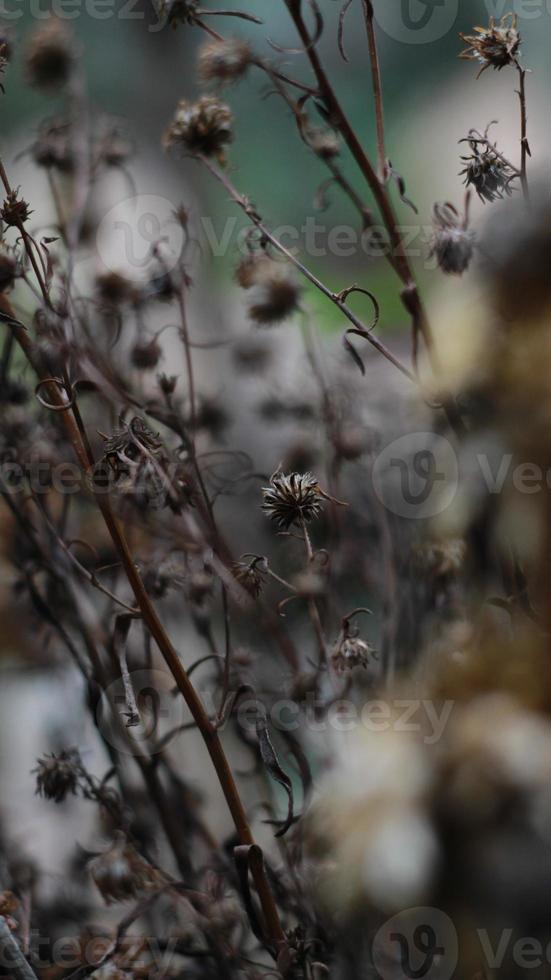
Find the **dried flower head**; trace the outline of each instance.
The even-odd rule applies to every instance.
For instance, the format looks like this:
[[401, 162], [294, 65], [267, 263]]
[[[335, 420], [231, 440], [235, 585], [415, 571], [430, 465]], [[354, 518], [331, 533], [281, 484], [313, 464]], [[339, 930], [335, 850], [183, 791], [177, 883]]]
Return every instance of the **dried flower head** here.
[[112, 128], [107, 130], [101, 138], [99, 145], [99, 157], [102, 163], [110, 167], [119, 167], [126, 163], [133, 152], [133, 147], [130, 141], [116, 128]]
[[[0, 31], [0, 78], [5, 73], [7, 66], [11, 59], [12, 50], [11, 39], [6, 31]], [[3, 85], [0, 82], [0, 91], [4, 91]]]
[[31, 212], [28, 204], [24, 199], [19, 197], [19, 189], [10, 191], [4, 201], [0, 212], [0, 216], [5, 225], [18, 227], [29, 219]]
[[222, 86], [235, 82], [244, 77], [253, 60], [253, 53], [249, 44], [240, 38], [231, 38], [223, 40], [214, 40], [206, 42], [199, 51], [198, 70], [199, 79], [202, 84]]
[[170, 397], [174, 393], [178, 379], [176, 375], [167, 375], [166, 373], [162, 373], [157, 378], [159, 386], [162, 392], [166, 397]]
[[157, 0], [157, 13], [160, 20], [165, 22], [175, 29], [179, 23], [192, 25], [195, 21], [198, 5], [198, 0]]
[[195, 104], [182, 99], [179, 103], [173, 120], [166, 132], [163, 141], [166, 149], [179, 149], [194, 155], [214, 156], [223, 163], [224, 157], [224, 149], [233, 139], [233, 115], [228, 106], [213, 96], [202, 96]]
[[32, 157], [37, 166], [56, 170], [64, 174], [71, 174], [74, 170], [75, 163], [70, 131], [70, 123], [63, 120], [56, 119], [47, 121], [41, 125], [37, 138], [31, 148]]
[[465, 176], [464, 185], [474, 187], [480, 199], [484, 202], [491, 202], [512, 194], [511, 183], [519, 174], [488, 141], [486, 137], [481, 137], [473, 130], [466, 139], [471, 151], [470, 155], [460, 157], [466, 165], [459, 175]]
[[135, 850], [122, 833], [118, 833], [113, 845], [104, 853], [92, 859], [88, 864], [88, 869], [106, 904], [122, 902], [136, 898], [143, 892], [162, 883], [161, 875]]
[[251, 560], [235, 562], [232, 566], [232, 573], [234, 577], [242, 587], [246, 591], [255, 599], [260, 595], [263, 588], [265, 579], [262, 569], [262, 564], [265, 568], [265, 559], [255, 556]]
[[322, 510], [323, 502], [323, 494], [316, 478], [310, 473], [292, 473], [287, 475], [277, 472], [270, 478], [270, 486], [262, 489], [264, 501], [261, 507], [280, 529], [287, 530], [293, 525], [311, 521], [319, 516]]
[[361, 667], [368, 670], [375, 651], [368, 643], [356, 636], [349, 636], [337, 642], [332, 653], [331, 660], [334, 668], [337, 673], [344, 673], [356, 667]]
[[433, 210], [433, 223], [434, 231], [431, 243], [430, 256], [435, 256], [439, 266], [444, 273], [460, 275], [468, 268], [473, 255], [475, 234], [467, 229], [467, 215], [463, 219], [451, 203], [440, 204], [436, 203]]
[[134, 299], [135, 295], [135, 291], [133, 285], [121, 274], [117, 272], [100, 273], [96, 278], [96, 289], [99, 299], [108, 306], [115, 308]]
[[263, 253], [257, 256], [251, 256], [242, 261], [236, 273], [237, 280], [242, 287], [251, 290], [247, 305], [250, 318], [259, 325], [264, 326], [281, 322], [294, 313], [298, 308], [300, 297], [300, 286], [293, 268], [288, 262], [276, 261]]
[[478, 26], [474, 28], [475, 35], [460, 34], [461, 39], [469, 46], [458, 56], [464, 59], [477, 61], [482, 64], [478, 77], [489, 67], [499, 70], [508, 65], [516, 65], [521, 39], [518, 30], [518, 19], [516, 14], [510, 13], [503, 16], [497, 25], [494, 17], [490, 18], [489, 26], [485, 28]]
[[38, 765], [33, 771], [36, 775], [36, 793], [46, 799], [59, 803], [65, 800], [68, 794], [76, 795], [78, 784], [80, 760], [77, 750], [71, 749], [57, 754], [47, 755], [37, 761]]
[[76, 58], [73, 37], [66, 23], [52, 16], [48, 21], [35, 31], [28, 44], [25, 56], [25, 69], [27, 78], [30, 85], [46, 90], [56, 89], [66, 84], [71, 74]]
[[146, 342], [138, 342], [132, 347], [131, 354], [131, 361], [134, 367], [143, 370], [150, 370], [156, 367], [162, 355], [162, 351], [158, 341], [154, 339]]

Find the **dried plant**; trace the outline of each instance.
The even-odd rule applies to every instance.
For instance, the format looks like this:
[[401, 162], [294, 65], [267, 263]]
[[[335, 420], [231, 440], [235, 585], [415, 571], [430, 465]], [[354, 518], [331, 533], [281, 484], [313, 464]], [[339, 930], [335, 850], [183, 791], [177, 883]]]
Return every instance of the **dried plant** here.
[[[120, 262], [82, 276], [75, 271], [97, 229], [91, 207], [92, 191], [132, 177], [133, 137], [89, 103], [79, 46], [66, 23], [51, 15], [28, 38], [23, 53], [26, 82], [58, 101], [25, 150], [47, 181], [56, 228], [37, 228], [32, 192], [16, 186], [2, 160], [0, 279], [0, 436], [3, 555], [11, 570], [12, 600], [31, 661], [71, 669], [105, 766], [100, 776], [63, 724], [33, 769], [37, 795], [61, 813], [91, 811], [100, 842], [68, 841], [65, 891], [17, 852], [8, 834], [0, 833], [0, 948], [17, 980], [158, 980], [162, 977], [312, 980], [404, 975], [411, 910], [430, 915], [416, 924], [416, 949], [455, 969], [436, 927], [444, 915], [460, 944], [457, 976], [473, 979], [491, 975], [475, 937], [487, 927], [551, 944], [548, 919], [551, 750], [549, 481], [536, 498], [508, 481], [500, 494], [484, 491], [474, 463], [508, 457], [549, 474], [551, 197], [529, 178], [526, 83], [517, 18], [512, 13], [461, 36], [468, 46], [459, 56], [497, 70], [512, 66], [520, 85], [519, 165], [506, 159], [486, 131], [468, 130], [461, 174], [468, 189], [462, 215], [452, 203], [434, 203], [430, 252], [440, 272], [460, 276], [465, 305], [436, 335], [403, 234], [402, 209], [414, 207], [388, 153], [374, 2], [358, 0], [367, 49], [362, 68], [373, 93], [373, 159], [336, 91], [319, 43], [327, 30], [322, 3], [282, 0], [306, 75], [288, 68], [291, 53], [273, 41], [268, 59], [257, 9], [213, 9], [192, 0], [158, 0], [157, 13], [164, 24], [199, 37], [197, 80], [210, 94], [176, 93], [162, 142], [178, 175], [201, 168], [251, 225], [226, 298], [204, 322], [188, 300], [202, 262], [190, 211], [182, 203], [169, 216], [183, 245], [169, 260], [164, 227], [155, 237], [139, 276]], [[331, 192], [354, 207], [360, 231], [381, 248], [408, 327], [386, 344], [376, 332], [381, 304], [368, 279], [329, 286], [296, 248], [288, 248], [262, 215], [271, 206], [269, 166], [262, 203], [252, 203], [230, 161], [240, 116], [218, 96], [260, 78], [283, 104], [298, 142], [327, 173], [316, 200]], [[63, 929], [69, 903], [78, 951], [76, 965], [34, 963], [29, 941], [34, 928], [54, 939]], [[343, 318], [342, 346], [335, 352], [310, 305], [313, 291]], [[471, 188], [497, 217], [475, 235], [470, 223]], [[507, 979], [531, 974], [507, 951], [498, 975]], [[8, 81], [13, 41], [0, 33], [0, 74]], [[246, 35], [223, 36], [210, 20], [247, 24]], [[199, 755], [206, 787], [197, 788], [188, 768], [192, 754]], [[336, 44], [345, 60], [346, 0], [340, 10]], [[443, 441], [458, 465], [451, 477], [436, 454]], [[443, 493], [443, 505], [424, 512], [425, 490]], [[425, 711], [413, 733], [402, 714], [413, 707]], [[86, 953], [95, 929], [104, 941], [100, 956]], [[351, 308], [361, 298], [374, 313], [370, 322]], [[222, 327], [231, 294], [238, 322]], [[213, 394], [217, 371], [226, 386]]]

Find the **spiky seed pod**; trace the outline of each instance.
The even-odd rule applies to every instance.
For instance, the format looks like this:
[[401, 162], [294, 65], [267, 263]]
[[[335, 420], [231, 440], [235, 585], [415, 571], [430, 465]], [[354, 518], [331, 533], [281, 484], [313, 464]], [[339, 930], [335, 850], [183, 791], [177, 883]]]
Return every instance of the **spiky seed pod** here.
[[193, 155], [213, 156], [223, 163], [224, 157], [224, 149], [233, 139], [233, 115], [228, 106], [213, 96], [202, 96], [195, 104], [182, 99], [179, 103], [173, 120], [166, 132], [163, 141], [166, 149], [178, 149]]
[[27, 79], [30, 85], [47, 91], [62, 87], [68, 82], [76, 60], [76, 54], [72, 35], [66, 24], [57, 18], [52, 17], [34, 32], [27, 47], [25, 55], [25, 71]]
[[75, 161], [70, 136], [70, 124], [62, 120], [55, 120], [44, 123], [41, 127], [36, 140], [31, 149], [33, 159], [37, 166], [56, 170], [64, 174], [70, 174], [74, 172]]
[[434, 231], [429, 255], [436, 257], [439, 267], [447, 274], [461, 275], [468, 267], [473, 255], [475, 238], [474, 233], [468, 230], [465, 219], [461, 218], [454, 206], [450, 203], [442, 204], [436, 203], [433, 210], [433, 223]]
[[207, 85], [223, 86], [237, 81], [244, 77], [253, 60], [253, 51], [247, 42], [238, 38], [230, 38], [225, 40], [214, 40], [206, 42], [200, 50], [198, 60], [198, 76], [201, 83]]
[[134, 367], [143, 370], [150, 370], [156, 367], [161, 357], [162, 353], [161, 347], [155, 339], [147, 342], [139, 342], [134, 345], [131, 351], [131, 361]]
[[490, 18], [489, 27], [474, 27], [475, 35], [460, 34], [461, 39], [469, 46], [458, 56], [463, 59], [478, 61], [482, 65], [478, 77], [489, 67], [499, 70], [508, 65], [515, 65], [521, 41], [520, 35], [518, 31], [518, 19], [516, 14], [511, 13], [503, 16], [497, 25], [494, 18]]
[[0, 216], [5, 225], [17, 227], [26, 222], [32, 213], [27, 202], [18, 196], [18, 190], [11, 190], [8, 194], [0, 211]]
[[17, 267], [15, 259], [8, 253], [2, 250], [0, 253], [0, 293], [4, 292], [12, 286], [15, 280]]
[[265, 580], [260, 568], [258, 559], [254, 559], [248, 562], [242, 561], [235, 562], [232, 566], [232, 573], [234, 577], [238, 582], [253, 598], [257, 598], [261, 593]]
[[110, 849], [88, 862], [88, 869], [106, 904], [122, 902], [136, 898], [143, 892], [163, 883], [160, 875], [136, 850], [126, 839], [123, 834], [119, 833]]
[[357, 667], [368, 668], [375, 651], [368, 643], [356, 636], [348, 636], [337, 642], [331, 656], [332, 663], [334, 668], [337, 673], [343, 673]]
[[38, 764], [33, 771], [36, 775], [36, 793], [46, 799], [59, 803], [64, 801], [68, 794], [77, 795], [80, 759], [75, 749], [71, 750], [63, 751], [57, 755], [53, 753], [37, 760]]
[[260, 326], [276, 324], [286, 319], [298, 309], [301, 290], [294, 270], [289, 263], [277, 261], [266, 256], [262, 256], [249, 263], [242, 263], [239, 272], [242, 285], [251, 291], [247, 306], [249, 317]]
[[466, 177], [464, 182], [466, 186], [473, 186], [482, 201], [491, 203], [496, 200], [512, 194], [511, 182], [519, 175], [492, 147], [486, 145], [481, 149], [479, 143], [469, 140], [472, 152], [470, 156], [462, 156], [462, 160], [466, 165], [459, 175]]
[[291, 526], [314, 520], [320, 515], [323, 505], [323, 498], [318, 481], [311, 473], [294, 473], [288, 474], [276, 473], [271, 477], [270, 486], [262, 489], [263, 499], [262, 509], [279, 528], [287, 531]]

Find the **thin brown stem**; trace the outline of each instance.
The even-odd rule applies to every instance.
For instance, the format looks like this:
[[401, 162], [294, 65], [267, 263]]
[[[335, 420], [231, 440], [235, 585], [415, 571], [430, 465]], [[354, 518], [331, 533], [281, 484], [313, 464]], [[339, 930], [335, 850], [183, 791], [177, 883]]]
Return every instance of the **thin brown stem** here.
[[521, 163], [520, 174], [522, 187], [524, 196], [527, 201], [530, 199], [527, 172], [528, 157], [530, 156], [530, 150], [527, 133], [528, 122], [527, 113], [526, 88], [526, 70], [517, 62], [517, 69], [519, 77], [519, 96], [521, 112]]
[[[151, 601], [130, 551], [124, 532], [105, 494], [95, 491], [94, 496], [141, 612], [143, 620], [153, 637], [200, 732], [216, 772], [240, 841], [243, 845], [251, 845], [255, 843], [245, 810], [230, 767], [219, 737]], [[85, 473], [95, 464], [72, 413], [67, 407], [55, 383], [48, 384], [50, 403], [56, 406], [79, 463]], [[253, 869], [253, 875], [264, 915], [267, 935], [276, 949], [286, 941], [277, 909], [264, 869], [260, 865]], [[1, 296], [2, 309], [9, 322], [15, 338], [38, 377], [47, 383], [48, 375], [41, 363], [40, 355], [25, 328], [15, 317], [6, 296]]]
[[253, 224], [260, 230], [264, 237], [300, 271], [303, 276], [340, 309], [344, 315], [371, 345], [411, 381], [417, 383], [414, 375], [379, 339], [372, 335], [369, 329], [347, 306], [341, 295], [333, 292], [320, 280], [277, 239], [264, 224], [247, 199], [239, 193], [227, 176], [210, 159], [201, 156], [196, 157], [224, 187], [230, 196], [231, 200], [241, 208]]
[[385, 182], [387, 175], [387, 162], [385, 144], [384, 113], [380, 65], [375, 32], [373, 3], [369, 0], [362, 0], [364, 14], [367, 32], [375, 107], [377, 138], [378, 173], [380, 182]]

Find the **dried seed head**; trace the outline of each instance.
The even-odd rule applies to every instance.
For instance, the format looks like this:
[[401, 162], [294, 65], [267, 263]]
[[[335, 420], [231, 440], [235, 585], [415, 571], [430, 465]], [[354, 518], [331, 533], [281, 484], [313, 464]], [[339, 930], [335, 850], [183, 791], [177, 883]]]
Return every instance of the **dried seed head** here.
[[70, 124], [62, 120], [51, 120], [42, 124], [36, 140], [31, 149], [33, 159], [37, 166], [46, 168], [55, 169], [64, 174], [71, 174], [74, 170], [75, 161], [70, 138]]
[[[8, 33], [4, 30], [0, 30], [0, 77], [5, 73], [7, 66], [11, 59], [12, 51], [11, 39]], [[4, 91], [2, 84], [0, 82], [0, 91]]]
[[165, 373], [163, 373], [158, 376], [158, 383], [162, 393], [166, 396], [171, 396], [175, 390], [177, 382], [177, 375], [172, 375], [170, 376]]
[[414, 555], [416, 566], [436, 578], [440, 578], [456, 574], [460, 571], [464, 563], [467, 551], [465, 540], [459, 538], [442, 539], [425, 542], [415, 550]]
[[37, 761], [38, 765], [33, 771], [36, 775], [36, 793], [46, 799], [59, 803], [65, 800], [68, 794], [77, 795], [80, 760], [77, 750], [72, 749], [67, 751], [63, 751], [56, 756], [55, 754], [47, 755]]
[[248, 300], [248, 313], [251, 319], [259, 325], [264, 326], [281, 322], [295, 312], [298, 308], [300, 297], [300, 287], [294, 269], [289, 263], [277, 261], [263, 254], [256, 257], [250, 256], [241, 263], [236, 273], [237, 280], [243, 288], [252, 290]]
[[482, 65], [479, 75], [490, 67], [499, 70], [508, 65], [516, 65], [521, 39], [518, 30], [518, 19], [516, 14], [511, 13], [502, 17], [497, 25], [492, 17], [487, 28], [475, 27], [475, 35], [460, 34], [461, 39], [469, 46], [458, 56], [463, 59], [479, 61]]
[[461, 218], [455, 208], [450, 203], [442, 204], [436, 203], [433, 210], [433, 223], [434, 231], [429, 255], [436, 257], [439, 266], [444, 273], [460, 275], [468, 268], [473, 255], [475, 238], [474, 233], [468, 230], [465, 220]]
[[197, 102], [191, 103], [185, 100], [180, 101], [173, 120], [166, 132], [163, 141], [166, 149], [179, 149], [194, 155], [215, 156], [223, 163], [225, 146], [233, 141], [233, 116], [228, 106], [212, 96], [202, 96]]
[[198, 0], [158, 0], [157, 5], [159, 19], [166, 22], [175, 29], [179, 23], [193, 25], [198, 6]]
[[0, 216], [6, 225], [18, 227], [23, 223], [27, 221], [32, 212], [27, 202], [18, 196], [18, 190], [11, 190], [8, 194], [0, 211]]
[[96, 278], [96, 289], [99, 299], [106, 305], [114, 308], [118, 307], [135, 298], [135, 294], [133, 286], [122, 274], [115, 272], [100, 273]]
[[156, 367], [161, 357], [162, 353], [161, 347], [154, 338], [152, 341], [135, 343], [131, 351], [131, 361], [134, 367], [143, 370], [149, 370]]
[[17, 269], [17, 265], [14, 257], [7, 251], [0, 249], [0, 293], [4, 292], [12, 286], [15, 280]]
[[207, 433], [214, 439], [220, 439], [226, 429], [231, 422], [231, 418], [223, 402], [214, 396], [203, 396], [200, 400], [196, 410], [194, 425], [196, 431], [202, 431]]
[[115, 128], [106, 132], [101, 139], [99, 149], [100, 160], [106, 165], [112, 167], [119, 167], [126, 163], [133, 153], [133, 148], [131, 143]]
[[203, 45], [199, 53], [198, 64], [198, 74], [201, 84], [221, 86], [233, 83], [244, 77], [253, 60], [253, 54], [252, 50], [247, 42], [238, 38], [230, 38], [226, 40], [217, 40], [209, 41]]
[[0, 29], [0, 58], [4, 63], [8, 63], [11, 59], [13, 51], [12, 48], [12, 39], [10, 33], [4, 29]]
[[331, 129], [313, 128], [307, 130], [304, 135], [307, 143], [316, 155], [325, 160], [331, 160], [338, 156], [340, 152], [340, 142], [336, 133]]
[[249, 562], [241, 561], [235, 562], [232, 566], [232, 574], [239, 583], [253, 598], [257, 598], [261, 593], [265, 580], [260, 567], [264, 559], [254, 558]]
[[359, 666], [368, 670], [375, 651], [368, 643], [356, 636], [348, 636], [337, 642], [331, 656], [332, 663], [334, 668], [337, 673], [343, 673]]
[[27, 79], [30, 85], [46, 90], [56, 89], [66, 84], [71, 74], [76, 58], [76, 54], [72, 35], [66, 24], [57, 18], [51, 17], [48, 21], [34, 32], [27, 46], [25, 57], [25, 68]]
[[287, 530], [293, 525], [311, 521], [319, 516], [322, 510], [323, 499], [318, 480], [310, 473], [292, 473], [287, 475], [280, 473], [276, 473], [271, 477], [270, 486], [262, 489], [264, 501], [261, 507], [273, 521], [283, 530]]
[[481, 145], [479, 140], [467, 138], [472, 152], [470, 156], [465, 156], [460, 159], [467, 165], [459, 174], [465, 177], [465, 185], [474, 187], [480, 199], [484, 202], [491, 202], [512, 194], [511, 182], [519, 175], [492, 147], [485, 142]]
[[119, 833], [110, 849], [88, 862], [88, 869], [106, 904], [122, 902], [136, 898], [143, 892], [162, 884], [161, 876], [136, 850], [126, 839], [123, 834]]
[[269, 366], [272, 355], [271, 347], [258, 335], [244, 337], [239, 340], [233, 348], [233, 357], [236, 367], [245, 373], [250, 373], [256, 376], [265, 370]]

